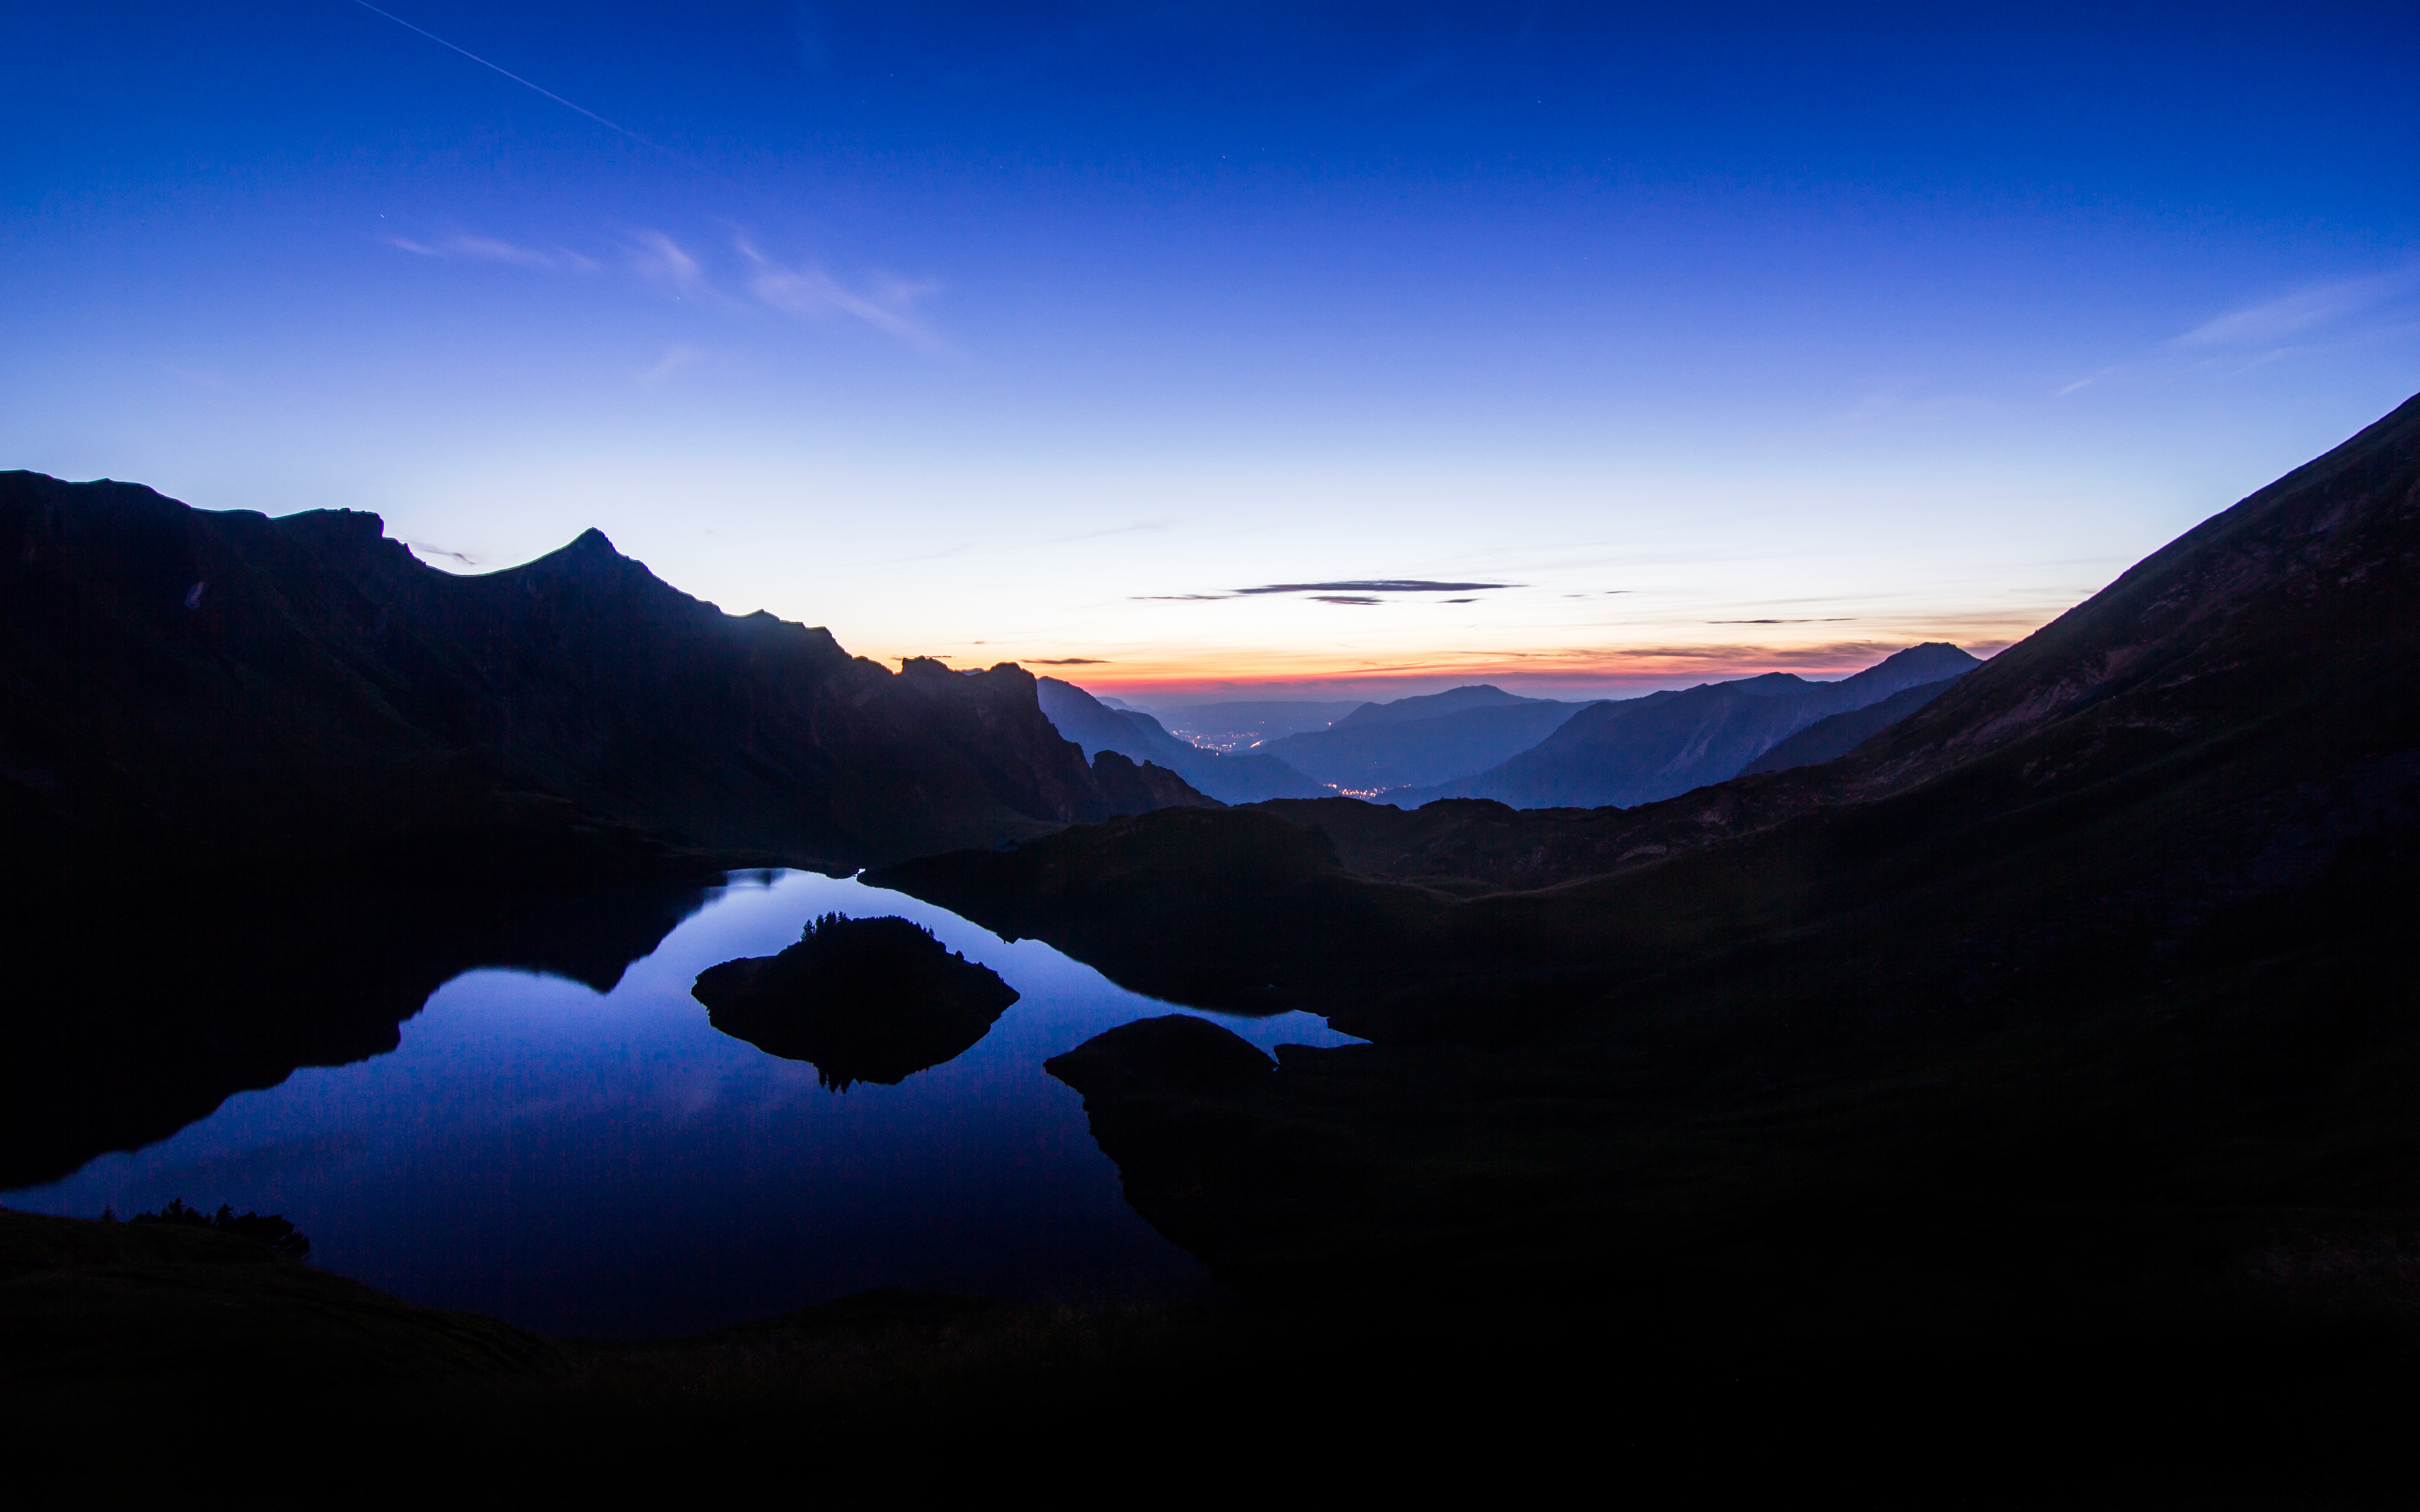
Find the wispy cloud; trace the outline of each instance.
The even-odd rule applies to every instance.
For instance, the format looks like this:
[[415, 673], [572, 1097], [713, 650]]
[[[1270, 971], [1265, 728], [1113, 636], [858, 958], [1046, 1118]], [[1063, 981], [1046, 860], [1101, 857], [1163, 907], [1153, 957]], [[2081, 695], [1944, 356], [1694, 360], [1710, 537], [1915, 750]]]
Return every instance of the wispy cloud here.
[[921, 318], [918, 302], [939, 290], [939, 285], [877, 274], [864, 288], [852, 288], [816, 266], [786, 267], [773, 261], [744, 237], [736, 245], [753, 267], [747, 286], [767, 307], [801, 318], [824, 320], [836, 316], [854, 319], [921, 347], [934, 347], [941, 345]]
[[1061, 658], [1024, 658], [1031, 665], [1059, 667], [1106, 665], [1109, 664], [1105, 658], [1075, 657]]
[[659, 361], [636, 376], [642, 384], [651, 386], [701, 361], [706, 355], [701, 348], [684, 344], [675, 344], [668, 347]]
[[2420, 265], [2383, 274], [2317, 284], [2213, 316], [2152, 348], [2140, 359], [2103, 367], [2068, 382], [2055, 391], [2061, 399], [2111, 379], [2119, 382], [2204, 373], [2230, 378], [2286, 357], [2335, 348], [2412, 329], [2420, 320]]
[[1978, 409], [1978, 400], [1954, 394], [1913, 398], [1900, 389], [1885, 389], [1865, 393], [1854, 407], [1832, 417], [1829, 424], [1835, 431], [1853, 434], [1868, 433], [1900, 425], [1923, 423]]
[[394, 235], [386, 239], [395, 247], [418, 255], [439, 259], [489, 261], [538, 270], [592, 272], [598, 266], [593, 259], [562, 247], [549, 253], [491, 238], [459, 234], [433, 242], [423, 242]]
[[2391, 274], [2316, 285], [2215, 317], [2176, 338], [2173, 345], [2184, 348], [2255, 348], [2272, 347], [2311, 334], [2390, 302], [2420, 284], [2420, 270], [2406, 270]]
[[695, 300], [713, 300], [719, 296], [707, 278], [702, 262], [669, 236], [659, 231], [650, 229], [635, 232], [626, 245], [632, 269], [644, 278], [670, 288], [679, 298]]

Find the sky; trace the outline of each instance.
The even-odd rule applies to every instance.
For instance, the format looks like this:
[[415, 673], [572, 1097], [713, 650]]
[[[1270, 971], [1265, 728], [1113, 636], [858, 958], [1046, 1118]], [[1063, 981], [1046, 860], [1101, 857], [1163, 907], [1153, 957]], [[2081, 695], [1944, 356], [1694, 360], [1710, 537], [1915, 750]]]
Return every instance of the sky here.
[[205, 509], [368, 508], [434, 567], [488, 572], [538, 557], [593, 525], [671, 583], [726, 608], [824, 625], [859, 655], [1022, 664], [1129, 698], [1396, 697], [1476, 681], [1561, 697], [1635, 691], [1778, 670], [1835, 677], [1925, 639], [1991, 654], [2097, 591], [2132, 562], [2420, 392], [2420, 7], [1876, 8], [1499, 5], [527, 3], [417, 0], [0, 7], [14, 67], [0, 122], [0, 467], [142, 482]]

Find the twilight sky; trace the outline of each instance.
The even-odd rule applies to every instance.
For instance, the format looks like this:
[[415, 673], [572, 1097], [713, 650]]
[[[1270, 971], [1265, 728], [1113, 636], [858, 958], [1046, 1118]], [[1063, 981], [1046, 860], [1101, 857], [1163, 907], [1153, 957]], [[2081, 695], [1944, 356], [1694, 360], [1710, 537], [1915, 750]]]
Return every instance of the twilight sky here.
[[369, 508], [437, 566], [485, 571], [531, 559], [594, 524], [673, 583], [723, 606], [827, 625], [853, 652], [1047, 663], [1095, 690], [1155, 697], [1257, 688], [1394, 696], [1477, 680], [1574, 695], [1786, 669], [1834, 676], [1918, 639], [1994, 651], [2097, 589], [2136, 558], [2420, 391], [2420, 9], [2409, 5], [1873, 8], [1589, 5], [524, 3], [261, 0], [246, 5], [11, 6], [0, 144], [0, 466], [136, 480], [205, 508]]

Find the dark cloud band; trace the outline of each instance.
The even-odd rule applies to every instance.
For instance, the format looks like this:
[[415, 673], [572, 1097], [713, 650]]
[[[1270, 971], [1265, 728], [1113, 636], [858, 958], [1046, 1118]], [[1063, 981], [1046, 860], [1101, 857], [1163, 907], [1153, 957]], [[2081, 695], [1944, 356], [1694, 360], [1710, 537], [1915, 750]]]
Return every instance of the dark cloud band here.
[[1276, 584], [1234, 590], [1234, 597], [1278, 594], [1360, 594], [1400, 593], [1457, 593], [1501, 589], [1521, 586], [1512, 584], [1440, 581], [1415, 579], [1371, 579], [1310, 583]]

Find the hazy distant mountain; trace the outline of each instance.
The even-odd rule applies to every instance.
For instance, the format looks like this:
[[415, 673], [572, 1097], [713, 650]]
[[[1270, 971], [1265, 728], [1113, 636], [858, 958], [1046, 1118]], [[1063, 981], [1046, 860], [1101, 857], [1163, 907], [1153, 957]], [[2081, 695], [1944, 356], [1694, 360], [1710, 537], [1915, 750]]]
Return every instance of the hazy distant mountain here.
[[1907, 649], [1848, 679], [1822, 684], [1782, 672], [1587, 706], [1533, 747], [1478, 776], [1411, 793], [1387, 795], [1387, 801], [1408, 807], [1441, 797], [1489, 797], [1519, 808], [1630, 806], [1668, 797], [1729, 778], [1791, 735], [1831, 715], [1865, 708], [1910, 687], [1945, 680], [1980, 664], [1953, 644], [1932, 642]]
[[503, 836], [529, 856], [728, 852], [841, 869], [1202, 798], [1174, 776], [1108, 755], [1091, 765], [1041, 715], [1031, 675], [1012, 665], [966, 675], [921, 659], [894, 672], [842, 651], [829, 633], [759, 613], [735, 617], [668, 586], [593, 531], [537, 562], [477, 577], [455, 577], [421, 563], [369, 514], [322, 510], [285, 517], [194, 510], [135, 485], [70, 484], [22, 471], [0, 475], [0, 833], [22, 872], [147, 860], [184, 866], [269, 864], [373, 851], [438, 856], [456, 880], [475, 881]]
[[1411, 697], [1384, 702], [1366, 702], [1335, 723], [1340, 727], [1360, 728], [1423, 721], [1475, 708], [1553, 702], [1549, 701], [1523, 698], [1489, 685], [1468, 685], [1435, 694]]
[[1490, 768], [1543, 740], [1585, 705], [1517, 697], [1483, 684], [1386, 703], [1366, 703], [1327, 729], [1287, 736], [1264, 748], [1308, 776], [1348, 792], [1370, 793], [1387, 789], [1435, 784]]
[[1958, 680], [1952, 677], [1906, 688], [1867, 707], [1829, 716], [1791, 735], [1743, 767], [1738, 775], [1776, 772], [1831, 761], [1844, 755], [1868, 739], [1925, 706]]
[[1107, 749], [1176, 772], [1199, 792], [1226, 804], [1269, 799], [1323, 796], [1328, 791], [1280, 759], [1261, 753], [1226, 754], [1195, 747], [1170, 734], [1153, 717], [1139, 710], [1111, 708], [1083, 689], [1058, 678], [1043, 678], [1036, 683], [1039, 706], [1064, 738], [1078, 742], [1089, 759]]
[[[1365, 705], [1359, 701], [1337, 702], [1303, 701], [1234, 701], [1138, 711], [1153, 714], [1171, 733], [1196, 746], [1226, 751], [1238, 751], [1302, 731], [1323, 729]], [[1112, 704], [1131, 711], [1133, 704]]]

